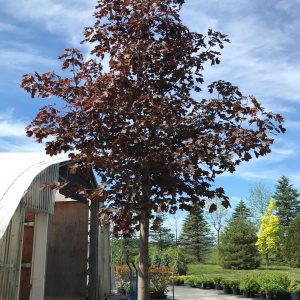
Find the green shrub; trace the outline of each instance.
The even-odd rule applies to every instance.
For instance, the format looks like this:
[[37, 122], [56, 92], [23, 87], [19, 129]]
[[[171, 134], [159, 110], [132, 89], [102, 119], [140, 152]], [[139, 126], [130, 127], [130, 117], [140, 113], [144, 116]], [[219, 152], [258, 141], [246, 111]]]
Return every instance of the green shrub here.
[[157, 250], [155, 253], [154, 251], [151, 262], [151, 266], [156, 267], [156, 268], [160, 267], [161, 263], [161, 257], [159, 252]]
[[214, 279], [212, 277], [204, 276], [203, 277], [203, 285], [208, 288], [213, 288], [215, 285]]
[[196, 286], [197, 278], [196, 276], [189, 276], [191, 277], [187, 278], [186, 283], [192, 287], [195, 287]]
[[152, 294], [159, 295], [163, 295], [166, 293], [171, 277], [171, 271], [169, 268], [163, 267], [157, 268], [151, 267], [150, 270], [150, 290]]
[[289, 289], [288, 289], [290, 293], [293, 293], [300, 292], [300, 285], [297, 281], [293, 279], [294, 280], [291, 280], [289, 287]]
[[204, 276], [202, 274], [201, 276], [197, 276], [195, 282], [197, 286], [199, 286], [203, 284], [204, 280]]
[[239, 287], [241, 288], [239, 289], [245, 292], [256, 292], [260, 291], [260, 284], [257, 278], [257, 277], [247, 275], [247, 276], [241, 278]]
[[160, 266], [165, 267], [169, 267], [170, 261], [169, 254], [166, 252], [165, 251], [162, 255], [161, 259]]
[[[179, 285], [184, 284], [191, 276], [182, 275], [178, 275], [173, 277], [174, 283], [174, 284]], [[172, 284], [172, 282], [169, 283]]]
[[130, 291], [130, 282], [125, 282], [127, 283], [124, 283], [123, 287], [125, 291], [126, 296], [127, 295], [129, 295]]
[[168, 255], [170, 260], [169, 265], [174, 273], [174, 275], [186, 275], [187, 269], [187, 257], [183, 250], [179, 248], [168, 248], [167, 251]]
[[212, 279], [215, 285], [221, 286], [221, 285], [223, 278], [224, 277], [218, 276], [214, 277]]
[[220, 284], [223, 289], [228, 288], [230, 288], [230, 282], [232, 281], [228, 280], [230, 279], [224, 278], [221, 280], [221, 284]]
[[266, 293], [285, 293], [289, 291], [289, 289], [291, 281], [289, 277], [285, 275], [279, 274], [265, 274], [259, 276], [260, 287], [260, 291]]
[[130, 271], [128, 267], [129, 266], [124, 265], [122, 266], [116, 266], [115, 269], [115, 273], [116, 287], [121, 289], [125, 289], [125, 284], [130, 281]]
[[229, 287], [232, 289], [238, 290], [240, 285], [240, 280], [233, 279], [235, 280], [230, 280], [229, 283]]
[[195, 281], [196, 285], [200, 286], [200, 285], [204, 287], [209, 287], [215, 284], [214, 283], [214, 282], [212, 278], [202, 275], [195, 278], [197, 279]]

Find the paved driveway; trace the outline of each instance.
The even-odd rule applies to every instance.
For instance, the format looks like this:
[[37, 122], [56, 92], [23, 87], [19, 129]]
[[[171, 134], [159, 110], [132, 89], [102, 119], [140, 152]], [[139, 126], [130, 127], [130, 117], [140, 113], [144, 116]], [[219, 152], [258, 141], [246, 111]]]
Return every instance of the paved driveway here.
[[[204, 289], [192, 288], [188, 286], [175, 286], [175, 299], [178, 300], [231, 300], [237, 300], [243, 298], [242, 296], [226, 295], [221, 291], [215, 290]], [[168, 291], [168, 299], [172, 299], [172, 289]]]

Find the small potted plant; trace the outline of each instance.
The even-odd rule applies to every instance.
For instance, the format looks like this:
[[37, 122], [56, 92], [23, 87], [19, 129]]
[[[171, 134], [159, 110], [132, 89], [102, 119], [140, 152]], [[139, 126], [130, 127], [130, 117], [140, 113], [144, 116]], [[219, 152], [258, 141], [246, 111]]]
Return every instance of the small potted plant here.
[[187, 276], [181, 275], [177, 275], [179, 276], [174, 276], [174, 284], [177, 286], [184, 285], [185, 281], [186, 279], [187, 281]]
[[229, 284], [232, 291], [233, 295], [240, 295], [241, 293], [239, 288], [240, 282], [240, 281], [236, 279], [234, 280], [230, 280]]
[[215, 287], [215, 289], [220, 290], [222, 290], [222, 285], [221, 285], [223, 278], [219, 276], [215, 277], [214, 276], [213, 280]]
[[202, 284], [202, 288], [205, 289], [213, 289], [215, 286], [213, 279], [208, 277], [203, 277]]
[[130, 278], [130, 272], [128, 266], [116, 266], [115, 269], [115, 277], [117, 290], [120, 295], [125, 295], [126, 293], [126, 289], [125, 287], [128, 282], [129, 284]]
[[249, 298], [250, 298], [254, 297], [256, 293], [260, 290], [260, 285], [257, 279], [251, 276], [246, 276], [240, 279], [240, 288], [243, 292], [244, 297]]
[[291, 294], [291, 300], [300, 300], [300, 285], [297, 281], [293, 280], [292, 280], [289, 287], [289, 291]]
[[266, 276], [261, 276], [260, 281], [260, 290], [266, 294], [266, 299], [270, 300], [277, 299], [284, 300], [288, 300], [290, 297], [289, 292], [290, 280], [287, 276], [283, 275], [275, 274], [271, 274]]
[[232, 288], [231, 290], [230, 283], [231, 281], [227, 279], [223, 279], [221, 283], [221, 285], [223, 288], [224, 295], [225, 294], [231, 294], [232, 292]]
[[170, 271], [171, 270], [166, 267], [161, 267], [157, 268], [151, 267], [150, 270], [150, 287], [151, 299], [166, 299], [167, 297], [167, 291], [170, 280]]
[[197, 278], [194, 276], [189, 276], [191, 277], [187, 278], [186, 283], [191, 287], [196, 287], [196, 282]]
[[195, 284], [196, 282], [196, 287], [199, 288], [203, 288], [204, 277], [202, 276], [198, 276], [200, 277], [197, 277]]

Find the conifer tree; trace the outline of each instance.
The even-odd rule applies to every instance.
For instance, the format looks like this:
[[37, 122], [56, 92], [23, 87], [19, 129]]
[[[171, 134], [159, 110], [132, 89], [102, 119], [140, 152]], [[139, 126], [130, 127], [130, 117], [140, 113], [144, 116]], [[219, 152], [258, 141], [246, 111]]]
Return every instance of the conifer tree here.
[[149, 236], [150, 238], [150, 242], [154, 243], [160, 251], [162, 251], [168, 247], [174, 245], [175, 243], [175, 237], [170, 228], [164, 226], [165, 218], [164, 216], [159, 216], [160, 220], [155, 229], [151, 230]]
[[294, 220], [291, 221], [287, 229], [287, 233], [285, 242], [283, 250], [284, 257], [291, 267], [299, 268], [300, 266], [300, 213], [298, 213]]
[[289, 180], [286, 176], [282, 176], [279, 180], [276, 186], [276, 190], [273, 197], [276, 202], [277, 210], [277, 214], [279, 217], [279, 222], [282, 227], [284, 235], [287, 228], [289, 224], [295, 217], [297, 213], [300, 209], [300, 201], [298, 200], [299, 194], [292, 184], [290, 184]]
[[152, 257], [152, 266], [155, 267], [160, 267], [161, 262], [161, 258], [160, 253], [156, 251], [156, 253], [155, 251]]
[[180, 238], [180, 243], [186, 250], [193, 260], [199, 262], [203, 261], [204, 255], [211, 247], [213, 243], [213, 237], [207, 222], [204, 217], [202, 209], [197, 209], [186, 217], [183, 224], [182, 231]]
[[242, 218], [249, 219], [251, 217], [251, 213], [249, 208], [246, 206], [245, 202], [241, 199], [237, 205], [234, 211], [232, 216], [232, 220], [235, 219]]
[[253, 269], [257, 268], [259, 264], [258, 253], [255, 244], [257, 240], [256, 232], [256, 228], [254, 224], [249, 220], [249, 210], [246, 206], [242, 199], [233, 213], [233, 215], [224, 231], [221, 235], [220, 239], [219, 252], [220, 262], [221, 266], [227, 269]]
[[168, 253], [166, 252], [164, 252], [161, 258], [161, 266], [164, 267], [169, 267], [170, 262], [170, 258]]

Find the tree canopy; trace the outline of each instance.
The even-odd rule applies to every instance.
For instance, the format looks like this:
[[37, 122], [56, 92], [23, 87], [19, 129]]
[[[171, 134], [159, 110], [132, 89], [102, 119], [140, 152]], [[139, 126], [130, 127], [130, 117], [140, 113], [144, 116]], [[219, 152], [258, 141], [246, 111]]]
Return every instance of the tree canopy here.
[[[140, 211], [144, 211], [149, 218], [157, 210], [174, 212], [178, 208], [189, 209], [195, 205], [204, 205], [204, 197], [222, 196], [227, 199], [222, 188], [213, 188], [212, 183], [217, 175], [225, 171], [233, 172], [239, 163], [251, 159], [251, 152], [257, 157], [268, 153], [273, 140], [269, 133], [282, 131], [282, 117], [265, 111], [254, 97], [243, 97], [238, 88], [225, 81], [213, 82], [208, 88], [212, 95], [210, 99], [194, 98], [194, 91], [201, 92], [203, 80], [202, 70], [205, 62], [219, 63], [219, 50], [228, 40], [225, 35], [211, 30], [205, 35], [189, 31], [180, 21], [179, 12], [183, 2], [178, 0], [160, 1], [125, 0], [111, 1], [99, 0], [95, 11], [96, 22], [94, 26], [85, 28], [85, 41], [93, 45], [92, 53], [97, 57], [85, 62], [79, 50], [67, 49], [61, 57], [63, 70], [67, 71], [65, 77], [49, 72], [42, 74], [28, 74], [24, 76], [21, 86], [33, 96], [44, 98], [55, 96], [62, 100], [64, 107], [53, 103], [41, 108], [35, 119], [27, 128], [27, 135], [32, 136], [39, 142], [51, 137], [45, 144], [46, 153], [53, 155], [67, 151], [70, 157], [84, 167], [93, 167], [103, 181], [95, 195], [106, 202], [106, 207], [118, 209], [118, 213], [114, 213], [115, 232], [131, 233], [133, 228], [139, 229]], [[109, 71], [103, 71], [102, 63], [106, 54], [109, 55]], [[223, 205], [228, 205], [228, 200], [223, 200]]]
[[279, 241], [280, 235], [279, 218], [275, 215], [276, 205], [274, 201], [270, 200], [269, 205], [266, 212], [264, 216], [261, 217], [261, 224], [256, 244], [260, 253], [264, 254], [266, 257], [266, 262], [267, 268], [269, 265], [269, 254], [275, 251]]
[[[204, 206], [206, 198], [221, 197], [226, 207], [229, 203], [223, 189], [214, 185], [216, 176], [226, 171], [233, 172], [242, 161], [248, 161], [253, 157], [263, 156], [270, 152], [270, 146], [273, 142], [273, 133], [283, 133], [282, 117], [265, 110], [255, 98], [243, 96], [237, 87], [223, 79], [204, 86], [203, 65], [220, 63], [220, 51], [229, 40], [224, 34], [211, 30], [206, 35], [190, 31], [181, 21], [179, 12], [185, 0], [98, 0], [95, 13], [95, 25], [84, 29], [84, 42], [91, 45], [91, 59], [85, 60], [78, 49], [68, 49], [59, 57], [65, 76], [52, 72], [28, 74], [24, 75], [21, 85], [33, 97], [56, 98], [42, 108], [27, 129], [27, 135], [41, 142], [46, 140], [45, 149], [47, 154], [54, 155], [67, 151], [71, 159], [82, 169], [94, 169], [101, 179], [98, 190], [87, 191], [80, 187], [80, 193], [92, 199], [97, 199], [106, 204], [101, 213], [108, 214], [114, 223], [114, 234], [121, 232], [127, 237], [135, 230], [140, 230], [139, 299], [147, 299], [149, 218], [155, 218], [155, 212], [174, 212], [178, 209], [189, 210], [195, 206]], [[204, 100], [201, 92], [207, 89], [211, 96]], [[102, 69], [106, 58], [109, 62], [109, 70]], [[217, 207], [211, 206], [211, 212]]]

